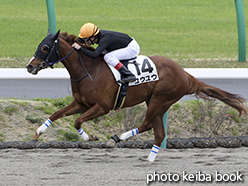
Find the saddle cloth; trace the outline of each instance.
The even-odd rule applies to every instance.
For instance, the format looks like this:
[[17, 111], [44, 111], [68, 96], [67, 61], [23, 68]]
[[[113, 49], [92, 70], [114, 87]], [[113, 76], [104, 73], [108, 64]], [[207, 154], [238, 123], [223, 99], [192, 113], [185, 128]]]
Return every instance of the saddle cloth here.
[[[127, 66], [127, 67], [136, 77], [137, 78], [135, 82], [131, 82], [130, 81], [129, 86], [133, 86], [148, 82], [155, 81], [159, 80], [156, 67], [152, 60], [146, 56], [142, 55], [138, 55], [137, 58], [129, 60]], [[112, 72], [117, 82], [121, 79], [121, 76], [119, 72], [115, 68], [110, 65], [108, 65]]]

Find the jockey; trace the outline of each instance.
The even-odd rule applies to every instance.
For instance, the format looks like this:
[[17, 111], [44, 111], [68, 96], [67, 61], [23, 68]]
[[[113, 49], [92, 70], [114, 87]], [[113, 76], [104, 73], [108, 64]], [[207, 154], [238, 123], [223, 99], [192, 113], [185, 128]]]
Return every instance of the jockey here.
[[83, 40], [88, 45], [98, 44], [98, 47], [93, 51], [92, 51], [80, 46], [79, 44], [75, 43], [71, 46], [78, 50], [79, 50], [89, 57], [93, 58], [97, 57], [104, 53], [104, 61], [118, 70], [122, 76], [121, 82], [134, 82], [136, 79], [135, 75], [130, 72], [120, 61], [121, 60], [135, 58], [139, 54], [140, 50], [139, 44], [135, 40], [135, 39], [130, 37], [126, 34], [112, 31], [103, 30], [99, 30], [97, 26], [91, 23], [86, 23], [80, 28], [79, 40]]

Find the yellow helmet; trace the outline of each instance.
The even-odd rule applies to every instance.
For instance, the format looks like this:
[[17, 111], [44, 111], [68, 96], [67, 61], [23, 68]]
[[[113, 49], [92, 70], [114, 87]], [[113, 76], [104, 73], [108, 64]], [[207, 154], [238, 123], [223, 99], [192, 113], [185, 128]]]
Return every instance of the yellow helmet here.
[[86, 38], [94, 36], [98, 34], [99, 33], [99, 29], [98, 28], [95, 24], [91, 23], [87, 23], [83, 25], [80, 30], [80, 34], [77, 36], [81, 38]]

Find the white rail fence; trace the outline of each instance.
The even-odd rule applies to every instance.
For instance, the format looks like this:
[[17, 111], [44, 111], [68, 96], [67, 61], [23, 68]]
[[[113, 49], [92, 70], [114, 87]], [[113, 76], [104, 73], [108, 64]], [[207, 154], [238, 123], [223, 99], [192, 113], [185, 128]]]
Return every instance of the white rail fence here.
[[[40, 71], [38, 75], [33, 75], [27, 72], [28, 71], [24, 68], [0, 68], [0, 79], [69, 79], [69, 75], [66, 69], [64, 68], [47, 69]], [[184, 70], [191, 74], [192, 75], [196, 78], [201, 79], [248, 79], [248, 69], [246, 68], [185, 68]]]

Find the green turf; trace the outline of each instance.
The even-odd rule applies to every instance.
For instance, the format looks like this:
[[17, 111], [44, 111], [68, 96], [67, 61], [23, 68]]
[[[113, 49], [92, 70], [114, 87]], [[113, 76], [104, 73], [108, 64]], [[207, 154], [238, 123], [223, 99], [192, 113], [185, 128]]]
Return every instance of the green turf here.
[[[98, 25], [99, 29], [105, 29], [118, 31], [126, 33], [135, 38], [139, 43], [141, 47], [141, 54], [148, 55], [161, 55], [175, 59], [184, 67], [248, 67], [246, 64], [237, 62], [238, 54], [238, 40], [235, 1], [231, 0], [209, 0], [205, 1], [199, 0], [129, 0], [84, 0], [80, 1], [70, 0], [54, 0], [55, 4], [57, 24], [57, 28], [72, 34], [77, 35], [81, 26], [86, 22], [92, 22]], [[46, 35], [48, 24], [46, 4], [46, 0], [22, 0], [18, 1], [14, 0], [0, 0], [0, 21], [1, 25], [0, 30], [1, 35], [0, 40], [0, 67], [24, 67], [28, 60], [34, 53], [39, 43]], [[246, 28], [248, 24], [248, 2], [243, 0], [245, 14]], [[246, 34], [248, 38], [248, 29], [246, 29]], [[195, 58], [203, 59], [197, 61]], [[209, 58], [215, 60], [208, 61]], [[7, 61], [6, 57], [10, 57]]]

